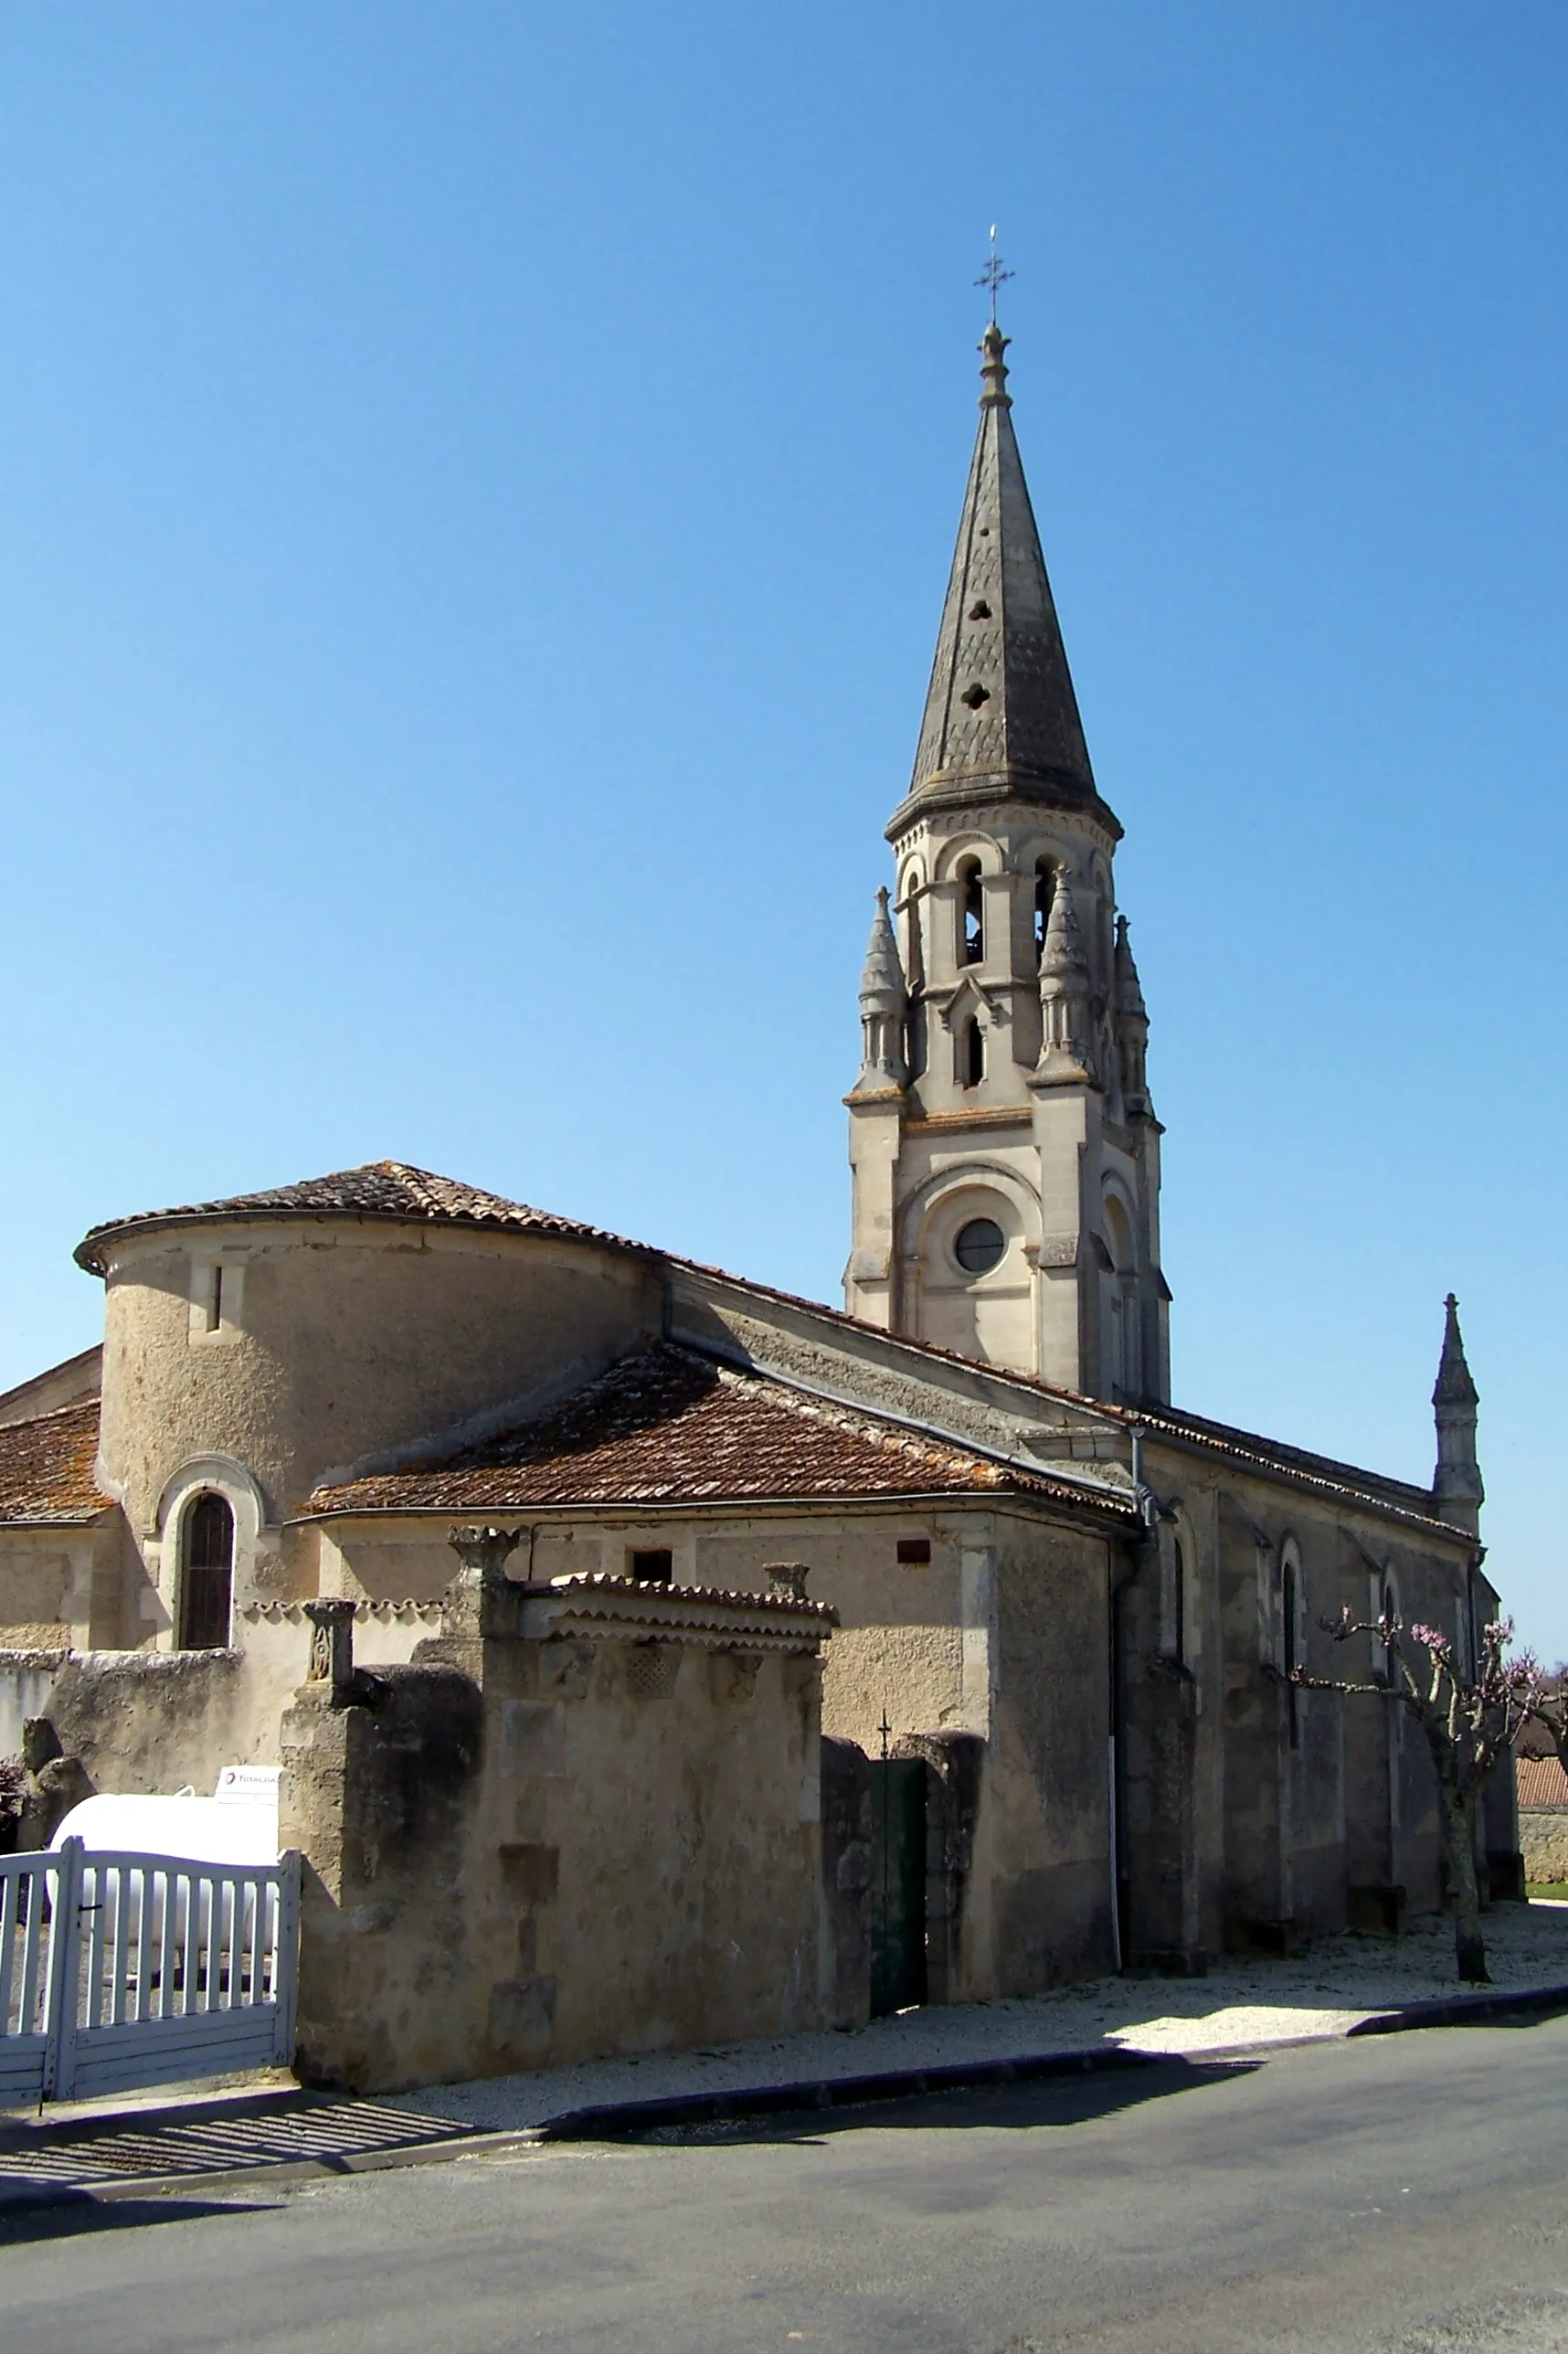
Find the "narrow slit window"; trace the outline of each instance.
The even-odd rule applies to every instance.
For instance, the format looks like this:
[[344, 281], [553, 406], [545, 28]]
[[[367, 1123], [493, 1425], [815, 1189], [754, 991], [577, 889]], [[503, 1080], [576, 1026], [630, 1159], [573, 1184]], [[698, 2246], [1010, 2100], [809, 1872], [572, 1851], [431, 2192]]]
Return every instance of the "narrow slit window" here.
[[978, 964], [984, 960], [984, 923], [981, 871], [978, 860], [969, 860], [959, 869], [959, 960], [960, 964]]
[[984, 1039], [978, 1019], [971, 1017], [965, 1023], [961, 1034], [959, 1057], [959, 1076], [961, 1086], [967, 1089], [979, 1087], [983, 1080], [985, 1058]]
[[1293, 1750], [1300, 1747], [1300, 1689], [1293, 1680], [1300, 1663], [1298, 1619], [1298, 1577], [1294, 1564], [1287, 1563], [1282, 1579], [1283, 1652], [1287, 1681], [1289, 1744]]
[[906, 1026], [906, 1058], [911, 1079], [918, 1079], [926, 1072], [927, 1049], [927, 1023], [926, 1008], [922, 998], [916, 996], [912, 998], [907, 1010]]
[[1034, 946], [1036, 967], [1042, 960], [1055, 885], [1055, 871], [1048, 860], [1040, 859], [1036, 865], [1034, 894]]
[[1179, 1540], [1173, 1543], [1173, 1590], [1172, 1594], [1173, 1654], [1179, 1661], [1185, 1661], [1187, 1649], [1186, 1610], [1186, 1566], [1183, 1548]]

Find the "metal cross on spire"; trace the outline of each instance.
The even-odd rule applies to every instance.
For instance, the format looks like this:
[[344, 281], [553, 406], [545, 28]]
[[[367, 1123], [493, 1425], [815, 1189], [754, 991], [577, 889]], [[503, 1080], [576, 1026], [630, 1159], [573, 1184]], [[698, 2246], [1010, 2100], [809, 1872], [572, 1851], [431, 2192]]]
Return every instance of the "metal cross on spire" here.
[[988, 263], [974, 284], [989, 288], [991, 298], [991, 325], [995, 326], [997, 323], [997, 297], [1000, 285], [1013, 277], [1015, 273], [1005, 266], [997, 250], [997, 229], [994, 224], [990, 228], [990, 253]]

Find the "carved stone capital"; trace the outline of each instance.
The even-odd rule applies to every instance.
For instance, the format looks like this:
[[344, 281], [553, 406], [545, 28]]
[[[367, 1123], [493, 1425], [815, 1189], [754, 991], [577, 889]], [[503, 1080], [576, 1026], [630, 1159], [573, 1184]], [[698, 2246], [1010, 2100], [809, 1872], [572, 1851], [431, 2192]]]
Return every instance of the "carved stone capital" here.
[[522, 1527], [509, 1532], [490, 1524], [457, 1524], [449, 1531], [448, 1543], [458, 1558], [460, 1568], [445, 1596], [444, 1620], [447, 1633], [455, 1636], [485, 1637], [516, 1632], [517, 1589], [505, 1574], [505, 1564], [525, 1533]]
[[334, 1705], [345, 1705], [356, 1693], [353, 1654], [353, 1628], [355, 1606], [350, 1597], [328, 1596], [307, 1600], [302, 1606], [313, 1629], [307, 1676], [308, 1685], [328, 1687]]

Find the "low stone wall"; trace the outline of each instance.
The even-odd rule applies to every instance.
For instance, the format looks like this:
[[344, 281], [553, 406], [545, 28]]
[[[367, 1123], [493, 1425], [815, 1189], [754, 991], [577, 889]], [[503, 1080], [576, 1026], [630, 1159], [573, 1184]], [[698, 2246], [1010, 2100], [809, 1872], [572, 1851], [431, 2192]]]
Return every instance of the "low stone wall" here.
[[455, 1591], [443, 1637], [419, 1644], [410, 1665], [366, 1670], [340, 1646], [329, 1677], [323, 1644], [313, 1676], [282, 1722], [283, 1841], [304, 1852], [298, 2064], [306, 2081], [364, 2092], [808, 2029], [863, 2019], [863, 1972], [838, 1970], [822, 1893], [819, 1647], [832, 1617], [793, 1597], [699, 1595], [593, 1579], [549, 1589], [471, 1581]]
[[[95, 1791], [170, 1795], [187, 1785], [206, 1794], [224, 1766], [238, 1763], [278, 1764], [281, 1719], [307, 1675], [313, 1629], [302, 1604], [244, 1606], [237, 1613], [235, 1649], [192, 1652], [43, 1649], [0, 1651], [0, 1758], [20, 1756], [26, 1720], [48, 1718], [64, 1755], [79, 1758]], [[356, 1648], [362, 1663], [372, 1668], [406, 1663], [416, 1647], [440, 1628], [440, 1608], [408, 1604], [362, 1607], [356, 1617]]]
[[1519, 1814], [1519, 1830], [1526, 1880], [1533, 1883], [1568, 1882], [1568, 1810], [1520, 1808]]
[[55, 1682], [70, 1654], [64, 1647], [58, 1649], [0, 1649], [0, 1759], [20, 1758], [23, 1746], [23, 1727], [27, 1720], [46, 1715]]

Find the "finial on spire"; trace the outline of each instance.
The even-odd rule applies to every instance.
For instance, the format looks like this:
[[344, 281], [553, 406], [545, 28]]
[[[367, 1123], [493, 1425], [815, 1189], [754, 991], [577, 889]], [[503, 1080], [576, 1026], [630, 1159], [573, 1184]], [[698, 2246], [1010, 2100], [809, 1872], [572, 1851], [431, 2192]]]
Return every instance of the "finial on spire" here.
[[1125, 915], [1118, 914], [1116, 920], [1115, 949], [1116, 995], [1118, 1011], [1125, 1015], [1147, 1017], [1147, 1011], [1130, 944], [1128, 922]]
[[908, 995], [885, 886], [877, 893], [860, 995], [863, 1043], [863, 1066], [853, 1092], [857, 1095], [903, 1089], [908, 1077], [904, 1048], [904, 1026]]
[[1445, 1299], [1446, 1322], [1438, 1374], [1432, 1400], [1435, 1406], [1456, 1404], [1472, 1407], [1478, 1403], [1478, 1394], [1467, 1364], [1457, 1314], [1457, 1299], [1451, 1291]]
[[990, 325], [993, 331], [997, 326], [997, 301], [1000, 285], [1013, 277], [1015, 273], [1004, 265], [997, 250], [997, 228], [993, 223], [990, 229], [990, 251], [988, 262], [974, 284], [989, 288], [991, 297]]
[[1127, 917], [1118, 915], [1114, 950], [1114, 989], [1116, 1029], [1125, 1107], [1130, 1117], [1152, 1117], [1147, 1078], [1148, 1013], [1129, 939]]

